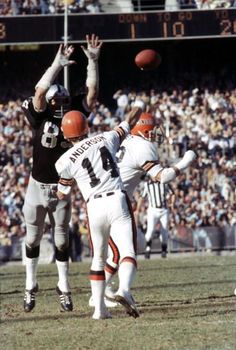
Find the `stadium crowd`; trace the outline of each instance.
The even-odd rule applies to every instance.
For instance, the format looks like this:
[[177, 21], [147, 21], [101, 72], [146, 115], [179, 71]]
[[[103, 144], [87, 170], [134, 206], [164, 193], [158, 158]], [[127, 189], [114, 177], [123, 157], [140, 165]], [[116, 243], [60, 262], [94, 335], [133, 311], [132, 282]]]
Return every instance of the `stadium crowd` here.
[[[99, 101], [90, 115], [91, 132], [95, 133], [113, 128], [137, 100], [164, 122], [167, 138], [165, 142], [159, 149], [160, 160], [163, 164], [176, 162], [188, 148], [196, 151], [198, 156], [196, 165], [180, 176], [173, 184], [176, 195], [176, 202], [170, 218], [170, 231], [173, 238], [179, 234], [186, 228], [191, 229], [204, 226], [231, 227], [236, 225], [236, 89], [231, 85], [222, 90], [213, 88], [210, 83], [208, 87], [197, 86], [192, 89], [184, 90], [179, 85], [176, 89], [168, 90], [158, 88], [136, 90], [127, 88], [114, 92], [113, 97], [117, 104], [117, 108], [112, 108]], [[25, 226], [22, 209], [31, 166], [32, 147], [31, 142], [31, 132], [22, 112], [21, 107], [22, 100], [18, 99], [4, 102], [0, 106], [0, 190], [1, 194], [0, 213], [0, 245], [10, 245], [14, 237], [23, 238], [25, 234]], [[85, 205], [78, 190], [74, 188], [73, 197], [73, 223], [77, 223], [79, 233], [85, 238], [87, 233]], [[147, 202], [145, 202], [139, 215], [139, 225], [145, 232]], [[133, 200], [134, 205], [138, 198], [141, 187], [136, 190]]]
[[[65, 1], [67, 1], [69, 13], [97, 13], [106, 12], [101, 1], [97, 0], [0, 0], [0, 15], [10, 16], [23, 15], [50, 15], [63, 13], [65, 8]], [[154, 0], [152, 1], [131, 1], [131, 7], [127, 7], [128, 13], [132, 7], [134, 11], [164, 10], [165, 9], [169, 10], [190, 9], [201, 9], [205, 10], [210, 9], [236, 7], [236, 0], [174, 0], [158, 1]], [[112, 10], [112, 2], [108, 3]], [[125, 7], [123, 12], [127, 12]]]
[[[64, 0], [0, 0], [0, 15], [7, 15], [5, 16], [14, 15], [12, 16], [19, 15], [36, 15], [43, 14], [41, 15], [54, 14], [59, 14], [64, 12], [65, 2]], [[101, 12], [101, 5], [99, 0], [68, 0], [68, 13], [96, 13]]]

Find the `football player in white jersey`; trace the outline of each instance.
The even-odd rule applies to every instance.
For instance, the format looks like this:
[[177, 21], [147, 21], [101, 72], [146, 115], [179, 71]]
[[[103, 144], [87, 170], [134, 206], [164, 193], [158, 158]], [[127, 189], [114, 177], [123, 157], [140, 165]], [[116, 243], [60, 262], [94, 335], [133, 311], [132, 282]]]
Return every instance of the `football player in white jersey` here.
[[73, 146], [56, 161], [56, 168], [60, 177], [57, 194], [59, 199], [63, 200], [70, 194], [72, 185], [75, 180], [87, 204], [88, 220], [90, 231], [91, 246], [93, 251], [93, 255], [90, 273], [91, 290], [95, 309], [92, 319], [104, 319], [110, 317], [104, 302], [105, 278], [105, 273], [104, 269], [107, 255], [109, 237], [111, 236], [119, 258], [119, 287], [114, 300], [123, 305], [128, 314], [135, 318], [139, 316], [136, 306], [130, 291], [136, 272], [136, 255], [134, 238], [136, 234], [133, 214], [128, 196], [124, 188], [115, 159], [115, 155], [121, 143], [135, 124], [140, 116], [142, 110], [136, 107], [127, 115], [126, 120], [113, 130], [88, 138], [88, 126], [86, 118], [83, 114], [77, 111], [73, 111], [66, 113], [62, 120], [62, 130], [65, 138], [72, 142]]
[[[176, 164], [174, 166], [163, 168], [159, 162], [157, 151], [158, 146], [163, 142], [165, 136], [162, 125], [158, 125], [154, 116], [150, 113], [143, 112], [140, 117], [136, 125], [131, 129], [131, 133], [124, 140], [117, 155], [119, 168], [124, 187], [128, 194], [130, 199], [132, 199], [135, 188], [141, 181], [145, 174], [148, 174], [154, 181], [158, 181], [162, 183], [167, 183], [173, 180], [184, 170], [191, 164], [196, 157], [196, 154], [191, 150], [189, 150], [185, 153], [183, 158]], [[114, 247], [111, 236], [109, 243], [109, 255], [106, 264], [105, 269], [107, 286], [105, 294], [110, 300], [114, 300], [112, 291], [110, 285], [111, 279], [118, 269], [119, 263], [119, 258]]]

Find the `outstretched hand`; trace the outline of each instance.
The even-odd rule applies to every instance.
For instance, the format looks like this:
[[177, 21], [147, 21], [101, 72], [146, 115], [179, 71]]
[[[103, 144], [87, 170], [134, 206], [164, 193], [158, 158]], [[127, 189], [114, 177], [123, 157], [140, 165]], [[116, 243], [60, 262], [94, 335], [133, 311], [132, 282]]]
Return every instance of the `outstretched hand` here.
[[142, 113], [143, 112], [141, 108], [137, 107], [133, 107], [130, 112], [126, 115], [125, 121], [130, 125], [130, 129], [132, 129], [138, 121], [140, 117], [140, 116]]
[[86, 35], [87, 47], [86, 49], [82, 44], [81, 47], [82, 49], [85, 54], [89, 60], [97, 61], [99, 59], [100, 51], [101, 48], [103, 43], [100, 39], [99, 41], [99, 37], [94, 34], [92, 34], [91, 37], [88, 35]]
[[71, 45], [65, 45], [61, 44], [59, 47], [58, 51], [54, 60], [53, 65], [57, 65], [62, 67], [69, 66], [76, 63], [74, 60], [70, 60], [70, 57], [74, 51], [74, 47]]

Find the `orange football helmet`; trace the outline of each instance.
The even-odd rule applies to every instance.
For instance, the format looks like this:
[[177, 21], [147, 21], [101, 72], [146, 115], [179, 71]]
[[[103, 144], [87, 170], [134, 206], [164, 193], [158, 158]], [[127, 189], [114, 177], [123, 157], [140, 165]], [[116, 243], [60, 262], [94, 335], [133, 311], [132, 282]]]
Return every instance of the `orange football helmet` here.
[[78, 111], [74, 110], [67, 112], [62, 119], [61, 129], [62, 129], [64, 136], [66, 139], [70, 139], [80, 137], [85, 135], [88, 134], [88, 123], [86, 118], [84, 114]]
[[135, 126], [131, 129], [131, 134], [133, 135], [140, 136], [147, 140], [151, 142], [158, 142], [158, 144], [161, 144], [164, 140], [165, 136], [164, 131], [162, 125], [158, 125], [158, 124], [155, 119], [155, 118], [152, 114], [144, 112], [145, 113], [142, 113], [138, 121]]

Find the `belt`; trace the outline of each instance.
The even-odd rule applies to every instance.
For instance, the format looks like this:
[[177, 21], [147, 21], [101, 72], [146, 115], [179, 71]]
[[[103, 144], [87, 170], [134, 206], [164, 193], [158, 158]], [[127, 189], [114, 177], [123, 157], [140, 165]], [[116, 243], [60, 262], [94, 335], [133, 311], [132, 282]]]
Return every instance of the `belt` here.
[[39, 187], [42, 189], [48, 189], [57, 190], [57, 185], [51, 184], [39, 184]]
[[40, 189], [51, 189], [56, 190], [57, 188], [57, 183], [42, 183], [36, 180], [31, 176], [31, 181], [35, 183]]
[[[111, 191], [113, 192], [106, 192], [98, 194], [94, 194], [96, 195], [90, 197], [87, 201], [87, 203], [88, 203], [90, 199], [96, 199], [101, 198], [105, 196], [111, 196], [115, 194], [115, 191]], [[126, 193], [126, 191], [122, 190], [121, 191], [122, 193]]]

